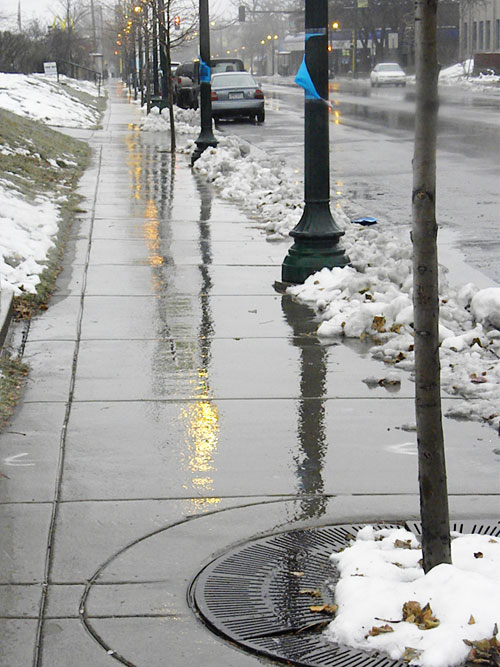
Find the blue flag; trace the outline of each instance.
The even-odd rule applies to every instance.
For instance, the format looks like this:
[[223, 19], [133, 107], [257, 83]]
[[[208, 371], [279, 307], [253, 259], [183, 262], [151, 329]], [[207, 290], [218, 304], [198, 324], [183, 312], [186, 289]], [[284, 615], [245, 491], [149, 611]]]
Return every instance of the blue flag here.
[[295, 77], [295, 83], [305, 89], [305, 95], [306, 99], [322, 99], [318, 93], [312, 80], [305, 61], [305, 55]]
[[210, 67], [200, 58], [199, 67], [199, 76], [200, 82], [207, 82], [209, 83], [211, 79], [211, 71]]

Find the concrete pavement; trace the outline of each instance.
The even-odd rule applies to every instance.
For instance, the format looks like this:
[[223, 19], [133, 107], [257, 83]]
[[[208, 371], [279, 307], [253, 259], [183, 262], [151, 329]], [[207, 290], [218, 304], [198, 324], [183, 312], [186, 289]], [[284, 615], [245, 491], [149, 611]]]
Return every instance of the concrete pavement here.
[[[129, 102], [118, 83], [111, 83], [109, 104], [102, 130], [85, 133], [93, 149], [93, 160], [81, 183], [85, 211], [75, 228], [50, 309], [32, 322], [25, 337], [24, 360], [32, 366], [27, 389], [10, 426], [0, 436], [2, 467], [0, 510], [2, 553], [0, 613], [1, 667], [99, 667], [121, 663], [141, 667], [228, 666], [271, 664], [269, 660], [249, 655], [211, 634], [196, 618], [186, 601], [187, 586], [203, 565], [228, 548], [257, 535], [306, 526], [419, 518], [415, 434], [400, 427], [414, 420], [413, 386], [407, 378], [397, 391], [367, 386], [362, 379], [383, 374], [383, 368], [359, 341], [330, 347], [318, 344], [310, 311], [273, 291], [289, 243], [269, 243], [240, 210], [217, 199], [212, 189], [191, 172], [187, 155], [171, 161], [168, 135], [139, 132], [139, 108]], [[498, 521], [500, 482], [496, 434], [486, 426], [445, 420], [451, 516]]]

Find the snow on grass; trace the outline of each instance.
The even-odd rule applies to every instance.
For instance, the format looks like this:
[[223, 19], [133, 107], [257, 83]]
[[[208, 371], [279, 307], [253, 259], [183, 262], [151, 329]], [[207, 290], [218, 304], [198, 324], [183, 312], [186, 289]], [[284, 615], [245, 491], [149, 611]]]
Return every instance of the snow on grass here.
[[0, 182], [0, 280], [11, 288], [15, 294], [19, 294], [23, 291], [34, 293], [37, 285], [40, 281], [40, 274], [45, 268], [44, 264], [48, 251], [54, 244], [53, 238], [58, 230], [58, 207], [52, 200], [39, 197], [32, 203], [24, 200], [6, 188]]
[[[49, 251], [55, 244], [55, 237], [59, 229], [60, 207], [65, 203], [72, 188], [72, 180], [79, 168], [77, 162], [83, 159], [84, 150], [78, 147], [75, 141], [43, 126], [54, 125], [69, 127], [95, 127], [100, 115], [95, 103], [97, 92], [95, 85], [62, 77], [60, 82], [42, 75], [0, 74], [0, 105], [3, 126], [0, 141], [0, 166], [3, 176], [0, 182], [0, 286], [12, 289], [16, 295], [23, 292], [34, 293], [45, 268]], [[43, 125], [30, 121], [42, 121]]]
[[55, 126], [75, 128], [92, 127], [96, 125], [101, 114], [96, 107], [85, 102], [80, 93], [89, 96], [89, 100], [93, 100], [95, 96], [96, 86], [87, 82], [74, 81], [66, 77], [62, 77], [59, 84], [56, 79], [39, 74], [27, 75], [20, 74], [0, 73], [0, 107], [13, 113], [46, 123]]
[[471, 642], [493, 637], [495, 625], [500, 623], [500, 540], [487, 535], [470, 535], [452, 534], [452, 565], [442, 563], [425, 574], [420, 563], [422, 556], [420, 545], [413, 534], [402, 528], [376, 530], [370, 525], [360, 530], [354, 543], [341, 552], [332, 554], [331, 559], [341, 576], [335, 586], [335, 601], [338, 606], [336, 617], [329, 625], [326, 635], [333, 642], [369, 651], [377, 650], [387, 654], [393, 659], [405, 659], [412, 665], [427, 667], [453, 667], [463, 664], [471, 649], [463, 640]]

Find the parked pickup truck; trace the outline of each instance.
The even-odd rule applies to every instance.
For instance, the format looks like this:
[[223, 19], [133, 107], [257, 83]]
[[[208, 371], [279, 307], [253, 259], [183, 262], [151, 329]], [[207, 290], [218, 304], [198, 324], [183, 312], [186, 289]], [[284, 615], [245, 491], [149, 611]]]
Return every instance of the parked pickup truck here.
[[174, 100], [177, 105], [182, 108], [188, 108], [197, 109], [199, 104], [199, 64], [197, 60], [196, 62], [184, 63], [177, 67], [173, 80], [173, 86]]

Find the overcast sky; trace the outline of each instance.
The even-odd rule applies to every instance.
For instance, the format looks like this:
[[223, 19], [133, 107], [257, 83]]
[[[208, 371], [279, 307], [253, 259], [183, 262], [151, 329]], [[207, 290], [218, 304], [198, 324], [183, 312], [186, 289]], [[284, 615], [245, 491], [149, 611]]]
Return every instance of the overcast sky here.
[[[43, 23], [51, 24], [55, 16], [64, 12], [64, 5], [58, 0], [20, 0], [22, 24], [25, 26], [31, 20], [37, 18]], [[9, 25], [17, 26], [18, 6], [18, 0], [0, 0], [0, 17], [9, 19]], [[215, 14], [228, 13], [236, 18], [237, 11], [232, 5], [231, 0], [210, 0], [210, 13]], [[6, 25], [4, 21], [0, 25], [0, 29], [5, 29]], [[113, 0], [110, 0], [104, 4], [113, 5]], [[99, 0], [95, 0], [95, 6], [99, 5]]]

